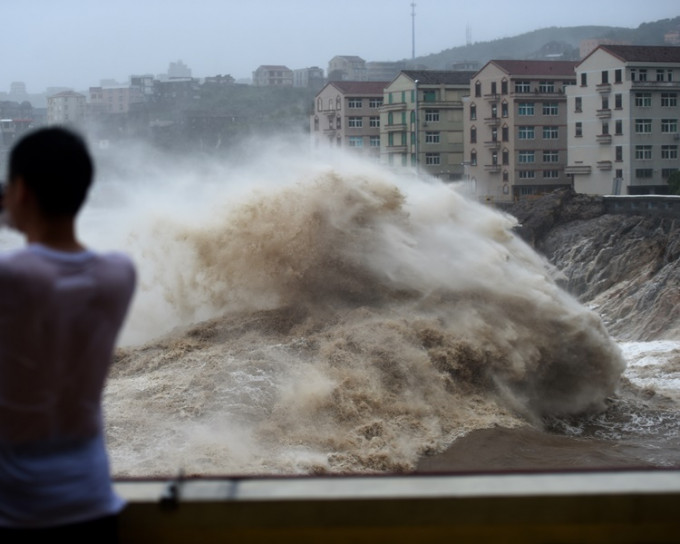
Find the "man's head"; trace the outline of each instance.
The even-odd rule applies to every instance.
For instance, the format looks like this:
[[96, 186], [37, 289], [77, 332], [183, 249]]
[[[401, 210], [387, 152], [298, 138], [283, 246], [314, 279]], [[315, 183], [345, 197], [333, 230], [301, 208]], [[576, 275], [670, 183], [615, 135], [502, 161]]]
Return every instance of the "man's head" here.
[[93, 162], [84, 140], [80, 136], [69, 130], [57, 127], [36, 130], [24, 137], [13, 147], [9, 159], [8, 190], [12, 190], [12, 185], [19, 183], [23, 185], [22, 189], [31, 193], [40, 212], [47, 217], [75, 217], [85, 201], [93, 178], [94, 170]]

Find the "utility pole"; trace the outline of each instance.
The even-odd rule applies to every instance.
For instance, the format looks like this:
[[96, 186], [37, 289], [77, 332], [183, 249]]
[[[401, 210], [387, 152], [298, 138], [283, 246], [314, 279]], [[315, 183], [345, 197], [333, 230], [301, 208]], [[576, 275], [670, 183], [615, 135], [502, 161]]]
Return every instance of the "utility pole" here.
[[412, 60], [415, 60], [415, 6], [416, 6], [415, 2], [411, 2], [412, 14], [411, 12], [412, 20]]

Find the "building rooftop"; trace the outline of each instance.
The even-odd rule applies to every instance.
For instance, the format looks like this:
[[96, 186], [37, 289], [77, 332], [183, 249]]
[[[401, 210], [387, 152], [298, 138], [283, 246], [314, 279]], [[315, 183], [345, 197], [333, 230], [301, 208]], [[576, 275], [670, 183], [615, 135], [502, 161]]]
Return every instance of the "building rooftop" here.
[[328, 83], [334, 86], [344, 94], [369, 94], [382, 95], [384, 88], [388, 86], [390, 82], [384, 81], [335, 81]]
[[598, 48], [604, 50], [624, 61], [631, 62], [671, 63], [680, 63], [680, 47], [676, 46], [645, 46], [623, 45], [602, 45]]
[[575, 61], [538, 60], [490, 60], [487, 64], [494, 64], [510, 75], [535, 76], [566, 76], [575, 77], [575, 67], [579, 62]]
[[454, 84], [469, 85], [471, 78], [477, 72], [471, 71], [417, 70], [402, 70], [401, 73], [413, 80], [418, 80], [419, 84]]

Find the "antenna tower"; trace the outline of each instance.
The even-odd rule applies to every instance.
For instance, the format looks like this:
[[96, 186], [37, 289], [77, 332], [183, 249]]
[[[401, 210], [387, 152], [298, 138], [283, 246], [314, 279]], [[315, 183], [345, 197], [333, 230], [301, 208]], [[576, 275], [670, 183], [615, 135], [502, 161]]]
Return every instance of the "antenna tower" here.
[[412, 60], [415, 60], [415, 11], [416, 3], [412, 1], [411, 5], [412, 11], [411, 10], [412, 24]]
[[466, 45], [469, 46], [472, 44], [472, 38], [471, 29], [470, 25], [467, 25], [466, 30]]

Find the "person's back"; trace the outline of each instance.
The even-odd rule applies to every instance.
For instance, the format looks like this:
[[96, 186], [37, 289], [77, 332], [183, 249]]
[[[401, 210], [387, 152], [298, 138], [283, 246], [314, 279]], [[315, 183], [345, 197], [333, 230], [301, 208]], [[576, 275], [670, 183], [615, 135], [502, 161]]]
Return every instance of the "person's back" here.
[[84, 144], [76, 135], [62, 129], [47, 129], [28, 136], [13, 149], [5, 201], [12, 225], [27, 236], [28, 247], [0, 257], [0, 538], [21, 535], [22, 531], [43, 528], [83, 527], [98, 520], [116, 518], [124, 503], [113, 491], [104, 439], [101, 402], [103, 390], [115, 345], [134, 291], [135, 273], [131, 260], [121, 253], [99, 254], [83, 247], [76, 239], [74, 220], [88, 192], [92, 169]]

